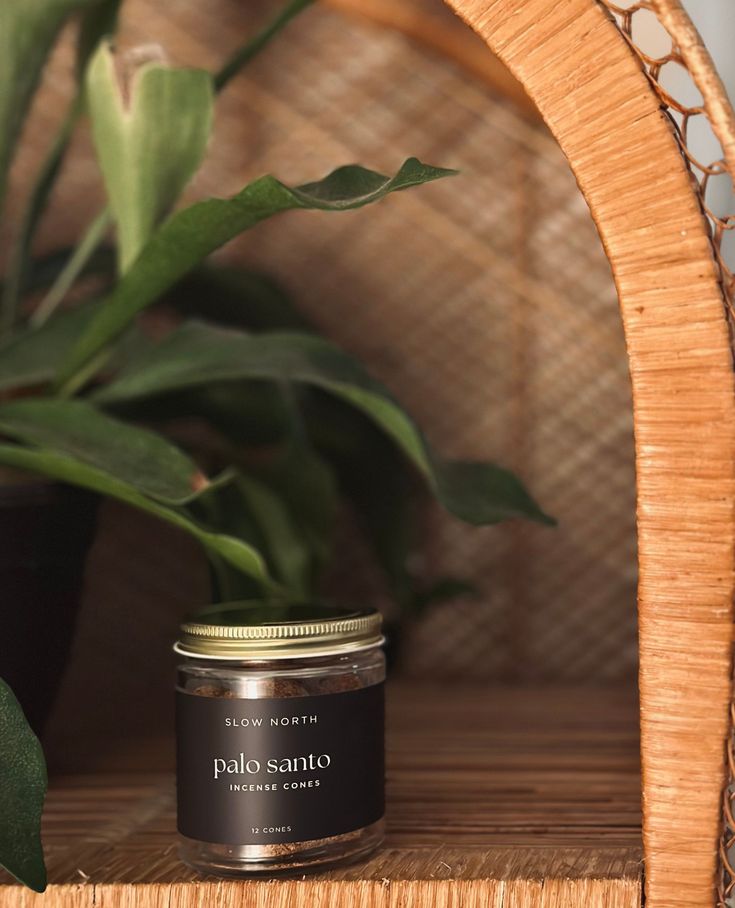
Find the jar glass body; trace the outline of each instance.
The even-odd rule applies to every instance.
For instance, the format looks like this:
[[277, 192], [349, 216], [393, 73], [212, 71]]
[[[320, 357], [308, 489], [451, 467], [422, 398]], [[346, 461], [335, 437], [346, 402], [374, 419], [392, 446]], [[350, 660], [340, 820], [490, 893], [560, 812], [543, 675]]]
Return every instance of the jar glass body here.
[[[242, 706], [242, 701], [282, 701], [287, 707], [289, 699], [303, 697], [332, 697], [381, 685], [385, 678], [385, 659], [381, 647], [373, 647], [341, 654], [261, 660], [209, 659], [205, 657], [179, 656], [176, 691], [197, 697], [225, 700], [232, 704]], [[185, 863], [201, 872], [229, 876], [238, 876], [256, 873], [266, 874], [315, 867], [359, 858], [376, 848], [383, 839], [384, 823], [382, 817], [367, 825], [338, 834], [283, 844], [239, 844], [210, 842], [179, 835], [179, 855]], [[381, 728], [380, 750], [383, 745]]]

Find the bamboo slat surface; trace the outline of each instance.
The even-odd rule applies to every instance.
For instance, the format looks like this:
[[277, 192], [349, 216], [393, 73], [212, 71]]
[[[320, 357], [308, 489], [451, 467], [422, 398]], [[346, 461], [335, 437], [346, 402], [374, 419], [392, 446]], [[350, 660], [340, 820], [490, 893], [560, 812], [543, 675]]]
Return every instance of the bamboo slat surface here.
[[178, 862], [175, 851], [171, 741], [107, 742], [67, 752], [64, 773], [53, 778], [45, 816], [45, 836], [51, 885], [44, 896], [37, 896], [3, 878], [0, 893], [1, 908], [109, 906], [132, 908], [259, 906], [296, 908], [318, 906], [476, 906], [484, 908], [632, 908], [641, 904], [640, 794], [636, 700], [632, 692], [606, 689], [512, 689], [402, 685], [389, 689], [388, 778], [388, 833], [385, 846], [366, 862], [310, 877], [256, 882], [226, 882], [198, 877]]

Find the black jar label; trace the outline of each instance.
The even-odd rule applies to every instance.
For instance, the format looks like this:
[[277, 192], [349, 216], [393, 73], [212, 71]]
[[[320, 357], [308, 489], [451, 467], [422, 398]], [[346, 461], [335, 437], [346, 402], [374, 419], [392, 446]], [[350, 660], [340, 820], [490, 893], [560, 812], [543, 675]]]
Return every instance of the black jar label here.
[[384, 815], [384, 717], [383, 684], [357, 690], [318, 696], [256, 699], [227, 699], [177, 692], [177, 776], [178, 830], [182, 835], [201, 841], [233, 845], [294, 843], [344, 834], [372, 824]]

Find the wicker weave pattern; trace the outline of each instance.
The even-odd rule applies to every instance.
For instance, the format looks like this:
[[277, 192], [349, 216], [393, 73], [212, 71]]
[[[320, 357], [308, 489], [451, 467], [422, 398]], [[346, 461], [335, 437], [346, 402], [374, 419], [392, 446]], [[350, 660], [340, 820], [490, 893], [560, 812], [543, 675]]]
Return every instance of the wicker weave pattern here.
[[[672, 119], [681, 151], [689, 165], [695, 189], [711, 228], [713, 250], [721, 275], [724, 300], [731, 318], [734, 312], [735, 278], [726, 258], [725, 243], [727, 233], [735, 228], [735, 214], [725, 214], [716, 210], [711, 200], [715, 183], [725, 183], [728, 190], [732, 189], [735, 160], [733, 153], [735, 138], [735, 116], [705, 48], [679, 4], [670, 0], [656, 0], [634, 3], [626, 7], [606, 0], [600, 0], [614, 15], [625, 37], [638, 56], [664, 108]], [[735, 772], [734, 739], [731, 733], [728, 743], [728, 766], [731, 780], [723, 795], [724, 828], [720, 851], [721, 871], [718, 880], [718, 908], [732, 908], [735, 889], [735, 818], [733, 814], [735, 802]], [[669, 36], [670, 46], [666, 53], [651, 53], [637, 36], [636, 19], [646, 11], [655, 14], [661, 27]], [[700, 94], [699, 104], [687, 103], [666, 87], [666, 68], [680, 67], [689, 75]], [[712, 162], [701, 161], [692, 149], [691, 133], [694, 121], [718, 141], [722, 153]], [[735, 704], [731, 710], [731, 723], [735, 729]]]

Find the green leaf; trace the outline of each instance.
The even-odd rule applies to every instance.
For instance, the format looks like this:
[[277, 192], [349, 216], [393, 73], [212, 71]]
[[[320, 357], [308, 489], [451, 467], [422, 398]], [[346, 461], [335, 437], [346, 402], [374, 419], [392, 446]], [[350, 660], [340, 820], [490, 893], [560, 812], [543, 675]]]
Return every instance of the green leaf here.
[[213, 85], [211, 75], [203, 70], [172, 68], [158, 61], [146, 61], [120, 79], [110, 47], [103, 42], [90, 61], [86, 79], [87, 98], [95, 147], [117, 228], [121, 273], [126, 271], [149, 239], [159, 220], [174, 203], [201, 163], [210, 136], [213, 111]]
[[121, 418], [153, 424], [175, 420], [190, 420], [203, 421], [234, 446], [267, 449], [279, 445], [289, 436], [291, 415], [282, 393], [276, 386], [243, 382], [235, 383], [212, 383], [212, 384], [137, 400], [115, 407], [115, 414]]
[[83, 380], [89, 363], [126, 328], [133, 318], [216, 249], [262, 220], [289, 209], [313, 209], [336, 211], [358, 208], [379, 200], [388, 194], [450, 175], [455, 172], [426, 165], [410, 157], [392, 179], [355, 165], [339, 168], [322, 181], [292, 189], [271, 176], [261, 177], [230, 199], [212, 199], [195, 204], [175, 214], [159, 228], [120, 282], [97, 317], [84, 333], [60, 370], [58, 381], [65, 393], [71, 393]]
[[510, 517], [525, 517], [548, 525], [554, 522], [538, 507], [516, 476], [501, 468], [488, 463], [441, 462], [431, 450], [419, 430], [385, 388], [366, 373], [358, 363], [342, 351], [317, 336], [281, 333], [250, 335], [191, 321], [175, 331], [160, 345], [129, 365], [116, 380], [96, 393], [93, 398], [104, 404], [113, 404], [218, 381], [249, 379], [310, 384], [337, 396], [361, 411], [385, 432], [423, 475], [436, 496], [449, 511], [462, 519], [475, 524], [495, 523]]
[[276, 491], [289, 510], [301, 536], [311, 552], [313, 567], [311, 585], [316, 585], [321, 571], [327, 563], [331, 554], [333, 537], [339, 502], [336, 478], [326, 461], [306, 443], [293, 442], [281, 456], [258, 472], [258, 477]]
[[203, 319], [223, 326], [241, 328], [251, 331], [291, 330], [302, 331], [311, 330], [308, 321], [295, 307], [280, 285], [270, 275], [257, 271], [218, 266], [214, 267], [205, 265], [195, 269], [181, 280], [163, 299], [163, 303], [170, 306], [181, 315]]
[[0, 863], [17, 879], [39, 893], [46, 889], [46, 872], [40, 836], [40, 823], [47, 785], [46, 765], [41, 745], [27, 722], [20, 705], [8, 685], [0, 678]]
[[337, 475], [341, 493], [350, 502], [363, 534], [384, 574], [395, 602], [403, 603], [413, 586], [407, 565], [412, 552], [418, 547], [420, 510], [419, 503], [426, 495], [425, 489], [419, 488], [414, 471], [390, 438], [362, 412], [354, 409], [345, 401], [319, 392], [306, 400], [304, 419], [310, 437], [322, 456], [331, 464]]
[[90, 5], [93, 0], [4, 0], [0, 5], [0, 112], [0, 206], [4, 197], [8, 170], [25, 115], [38, 83], [44, 63], [65, 20], [72, 12]]
[[[54, 313], [48, 321], [39, 326], [31, 326], [17, 332], [4, 343], [0, 343], [0, 392], [12, 389], [34, 389], [51, 384], [62, 360], [72, 348], [81, 333], [92, 320], [99, 307], [99, 300], [94, 299], [72, 309]], [[129, 359], [133, 350], [136, 354], [154, 343], [133, 325], [116, 343], [108, 364], [112, 368], [116, 368], [119, 362]]]
[[[299, 532], [286, 505], [272, 489], [254, 477], [241, 474], [236, 480], [223, 491], [220, 497], [226, 504], [231, 520], [224, 523], [226, 529], [241, 538], [249, 538], [265, 555], [273, 576], [278, 579], [289, 592], [302, 598], [310, 594], [311, 569], [309, 548]], [[255, 531], [255, 536], [251, 538], [243, 530], [241, 522], [245, 516]]]
[[421, 617], [432, 607], [466, 596], [477, 596], [478, 588], [468, 581], [453, 577], [444, 577], [437, 580], [427, 588], [421, 587], [412, 589], [409, 596], [405, 602], [405, 608], [415, 617]]
[[41, 327], [23, 330], [0, 347], [0, 390], [38, 386], [52, 381], [63, 359], [73, 347], [79, 336], [95, 316], [95, 304], [88, 304], [55, 315]]
[[475, 525], [493, 524], [519, 516], [525, 516], [548, 525], [555, 525], [555, 521], [540, 510], [518, 479], [508, 471], [485, 463], [454, 461], [443, 464], [441, 469], [436, 472], [436, 494], [440, 500], [451, 499], [452, 503], [450, 510], [464, 522]]
[[263, 556], [255, 549], [241, 540], [222, 534], [212, 532], [198, 523], [184, 511], [163, 505], [145, 496], [131, 485], [103, 470], [90, 466], [67, 454], [55, 451], [0, 444], [0, 463], [82, 487], [129, 504], [183, 530], [203, 544], [208, 551], [223, 559], [234, 568], [259, 580], [264, 587], [273, 590], [279, 588], [269, 577]]
[[182, 451], [157, 434], [110, 417], [86, 402], [37, 398], [14, 401], [0, 405], [0, 434], [30, 445], [54, 450], [71, 456], [86, 465], [104, 470], [135, 488], [138, 492], [168, 504], [183, 504], [200, 494], [210, 483], [194, 462]]

